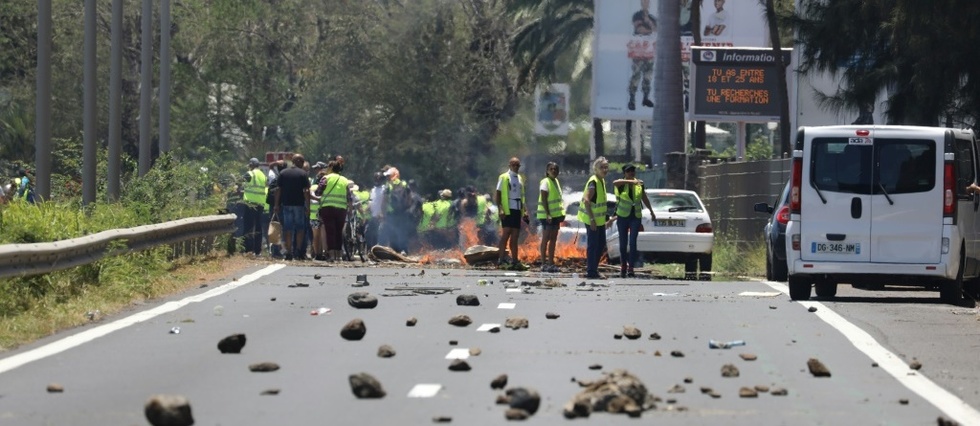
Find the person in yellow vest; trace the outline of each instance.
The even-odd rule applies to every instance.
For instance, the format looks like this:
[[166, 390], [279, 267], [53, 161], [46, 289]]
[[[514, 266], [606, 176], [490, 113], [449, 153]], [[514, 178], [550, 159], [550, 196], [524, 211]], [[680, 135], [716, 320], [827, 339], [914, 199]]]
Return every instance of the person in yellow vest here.
[[657, 219], [644, 189], [643, 182], [636, 178], [636, 166], [632, 164], [627, 164], [622, 167], [624, 177], [613, 182], [617, 203], [615, 219], [618, 231], [621, 269], [620, 278], [635, 277], [634, 266], [638, 260], [637, 239], [641, 224], [642, 212], [641, 202], [649, 210], [652, 220]]
[[540, 250], [540, 256], [542, 263], [542, 272], [560, 272], [554, 261], [554, 256], [560, 224], [564, 221], [564, 208], [562, 200], [562, 191], [560, 183], [557, 178], [560, 171], [557, 162], [549, 162], [546, 167], [546, 176], [540, 182], [536, 217], [541, 225], [542, 231]]
[[257, 256], [262, 255], [263, 241], [262, 213], [267, 207], [267, 177], [264, 171], [260, 169], [260, 161], [256, 158], [250, 158], [248, 165], [248, 171], [243, 178], [243, 221], [244, 249], [246, 253], [252, 253]]
[[321, 226], [324, 230], [326, 235], [326, 249], [331, 260], [340, 261], [342, 257], [343, 230], [348, 212], [351, 208], [351, 202], [350, 183], [348, 179], [340, 175], [337, 171], [339, 164], [335, 161], [330, 161], [326, 166], [327, 173], [322, 179], [316, 195], [320, 197], [320, 216]]
[[589, 178], [585, 186], [583, 198], [580, 205], [585, 208], [580, 208], [577, 214], [578, 219], [585, 225], [587, 241], [586, 279], [605, 279], [606, 277], [598, 272], [599, 261], [606, 248], [605, 234], [606, 222], [606, 196], [607, 192], [606, 188], [605, 177], [608, 172], [609, 164], [605, 157], [598, 157], [592, 164], [593, 175]]
[[434, 212], [432, 218], [432, 228], [434, 228], [430, 236], [430, 242], [433, 248], [442, 249], [447, 249], [453, 246], [457, 238], [457, 218], [454, 213], [452, 204], [453, 192], [449, 189], [444, 189], [439, 192], [439, 199], [433, 202]]
[[422, 212], [420, 220], [416, 228], [416, 232], [418, 236], [418, 243], [424, 247], [429, 248], [433, 247], [434, 225], [433, 217], [436, 210], [436, 201], [430, 201], [422, 204]]
[[311, 257], [316, 260], [326, 260], [326, 236], [324, 232], [324, 228], [319, 218], [320, 202], [320, 197], [315, 195], [322, 179], [326, 176], [325, 163], [318, 162], [311, 167], [315, 175], [311, 180], [311, 185], [310, 190], [311, 194], [310, 207], [310, 224], [312, 231], [310, 238], [311, 242]]
[[[498, 178], [495, 196], [495, 203], [498, 207], [502, 231], [501, 239], [498, 245], [498, 267], [519, 270], [526, 270], [527, 266], [520, 262], [518, 250], [519, 244], [518, 240], [522, 221], [529, 222], [526, 204], [524, 177], [518, 173], [522, 162], [516, 157], [512, 157], [509, 161], [509, 170], [501, 174]], [[507, 253], [508, 243], [510, 248], [511, 260], [507, 261]]]

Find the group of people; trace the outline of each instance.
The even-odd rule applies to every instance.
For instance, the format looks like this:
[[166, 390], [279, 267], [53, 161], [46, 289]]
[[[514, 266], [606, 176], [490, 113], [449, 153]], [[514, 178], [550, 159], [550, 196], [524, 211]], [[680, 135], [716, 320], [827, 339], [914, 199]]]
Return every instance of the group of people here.
[[32, 175], [26, 168], [18, 168], [17, 176], [13, 178], [7, 184], [0, 184], [0, 204], [19, 201], [32, 203], [36, 202], [36, 198], [34, 188], [35, 183]]
[[[422, 248], [447, 249], [475, 244], [496, 245], [498, 249], [497, 266], [502, 269], [525, 270], [529, 267], [519, 261], [519, 240], [521, 229], [529, 225], [525, 176], [520, 173], [521, 161], [515, 156], [508, 161], [508, 170], [498, 176], [494, 195], [480, 195], [474, 186], [440, 190], [433, 201], [425, 201], [393, 166], [387, 165], [374, 173], [374, 187], [366, 191], [342, 175], [345, 161], [342, 156], [311, 165], [302, 155], [296, 153], [290, 160], [271, 163], [266, 173], [257, 159], [251, 159], [242, 181], [242, 209], [244, 246], [247, 253], [262, 254], [268, 221], [275, 220], [281, 224], [281, 241], [268, 241], [272, 256], [280, 255], [287, 260], [341, 260], [345, 221], [353, 214], [359, 219], [367, 248], [380, 244], [402, 254]], [[636, 178], [636, 165], [623, 165], [623, 177], [612, 181], [617, 211], [607, 214], [606, 185], [609, 163], [603, 156], [591, 163], [593, 173], [586, 183], [578, 218], [586, 227], [586, 278], [605, 279], [598, 271], [599, 260], [605, 251], [605, 229], [616, 223], [620, 240], [621, 278], [632, 277], [638, 258], [636, 243], [644, 205], [655, 216], [641, 180]], [[557, 272], [555, 253], [559, 228], [565, 217], [559, 165], [550, 161], [538, 186], [536, 217], [541, 227], [540, 257], [542, 272]]]

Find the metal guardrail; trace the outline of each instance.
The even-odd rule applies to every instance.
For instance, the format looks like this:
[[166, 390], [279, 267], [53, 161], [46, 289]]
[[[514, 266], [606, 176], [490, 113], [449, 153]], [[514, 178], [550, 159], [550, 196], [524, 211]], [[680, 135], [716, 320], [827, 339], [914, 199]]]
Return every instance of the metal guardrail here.
[[172, 244], [200, 238], [232, 233], [234, 230], [235, 214], [225, 214], [182, 219], [165, 223], [105, 231], [83, 237], [46, 243], [0, 245], [0, 278], [48, 273], [98, 261], [104, 257], [143, 250], [161, 245]]

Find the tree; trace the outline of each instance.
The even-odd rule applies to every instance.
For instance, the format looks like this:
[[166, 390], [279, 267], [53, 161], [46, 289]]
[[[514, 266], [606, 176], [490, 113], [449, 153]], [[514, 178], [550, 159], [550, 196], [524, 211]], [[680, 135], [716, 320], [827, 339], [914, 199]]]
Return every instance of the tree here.
[[[682, 87], [681, 51], [679, 42], [658, 43], [654, 72], [653, 89], [655, 93], [653, 120], [653, 149], [651, 149], [651, 164], [659, 164], [665, 161], [665, 154], [669, 152], [686, 152], [684, 144], [684, 121]], [[657, 40], [680, 40], [680, 3], [676, 1], [660, 1], [658, 10], [660, 18], [657, 33]]]

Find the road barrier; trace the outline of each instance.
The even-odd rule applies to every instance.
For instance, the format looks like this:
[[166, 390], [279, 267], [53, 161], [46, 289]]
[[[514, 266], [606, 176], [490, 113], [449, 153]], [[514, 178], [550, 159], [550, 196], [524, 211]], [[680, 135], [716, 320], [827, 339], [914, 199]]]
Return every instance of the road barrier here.
[[105, 231], [83, 237], [53, 242], [28, 244], [14, 244], [0, 245], [0, 278], [48, 273], [94, 262], [105, 257], [140, 251], [162, 245], [174, 245], [176, 251], [180, 245], [186, 251], [196, 240], [207, 239], [209, 246], [213, 246], [214, 239], [218, 236], [234, 232], [235, 214], [224, 214], [182, 219], [165, 223]]

